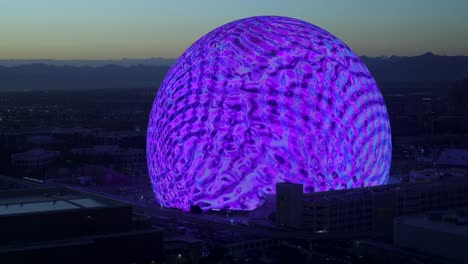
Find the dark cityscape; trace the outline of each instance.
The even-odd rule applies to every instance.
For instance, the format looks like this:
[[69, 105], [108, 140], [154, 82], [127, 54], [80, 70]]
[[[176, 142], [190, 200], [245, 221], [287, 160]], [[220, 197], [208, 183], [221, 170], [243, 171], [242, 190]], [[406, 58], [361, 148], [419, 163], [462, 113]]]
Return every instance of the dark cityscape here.
[[34, 56], [13, 53], [10, 46], [0, 46], [0, 263], [341, 263], [345, 264], [390, 263], [468, 263], [468, 68], [468, 50], [441, 52], [429, 45], [419, 52], [379, 55], [358, 45], [360, 52], [356, 54], [346, 34], [333, 35], [315, 25], [314, 16], [294, 18], [295, 13], [282, 6], [271, 16], [236, 14], [196, 31], [196, 36], [175, 52], [161, 52], [165, 57], [142, 56], [138, 59], [122, 59], [126, 54], [114, 57], [85, 55], [83, 59], [73, 53], [69, 56], [44, 52]]

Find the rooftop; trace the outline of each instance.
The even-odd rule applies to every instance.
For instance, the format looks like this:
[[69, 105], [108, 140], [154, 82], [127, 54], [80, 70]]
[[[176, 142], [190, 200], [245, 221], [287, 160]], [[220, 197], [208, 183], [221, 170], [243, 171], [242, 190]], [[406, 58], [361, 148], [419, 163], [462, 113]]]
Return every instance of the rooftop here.
[[0, 216], [21, 214], [56, 211], [80, 209], [83, 208], [90, 208], [116, 206], [123, 203], [107, 198], [88, 193], [80, 192], [71, 189], [63, 188], [46, 188], [42, 189], [17, 190], [13, 191], [0, 191]]
[[370, 195], [382, 193], [382, 194], [391, 192], [395, 192], [410, 193], [415, 190], [433, 189], [435, 188], [437, 189], [447, 185], [451, 186], [455, 184], [461, 186], [468, 184], [468, 177], [458, 174], [453, 173], [453, 174], [444, 176], [444, 177], [435, 181], [425, 182], [415, 182], [380, 185], [376, 186], [363, 187], [351, 189], [332, 190], [323, 192], [304, 193], [304, 198], [308, 200], [319, 199], [347, 199], [350, 197], [354, 196], [358, 197], [362, 195]]

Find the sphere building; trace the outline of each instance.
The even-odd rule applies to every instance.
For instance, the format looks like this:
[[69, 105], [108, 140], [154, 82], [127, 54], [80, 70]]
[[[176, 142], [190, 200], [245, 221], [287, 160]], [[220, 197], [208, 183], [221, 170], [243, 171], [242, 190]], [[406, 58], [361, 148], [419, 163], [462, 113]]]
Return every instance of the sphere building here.
[[325, 30], [304, 21], [285, 17], [260, 16], [238, 20], [222, 26], [206, 34], [187, 49], [168, 72], [156, 96], [149, 120], [147, 136], [147, 154], [149, 173], [157, 200], [163, 206], [189, 209], [190, 205], [198, 205], [202, 208], [254, 209], [263, 203], [265, 195], [275, 193], [275, 183], [280, 182], [302, 183], [306, 193], [386, 184], [391, 158], [391, 130], [384, 101], [375, 81], [364, 64], [346, 44]]

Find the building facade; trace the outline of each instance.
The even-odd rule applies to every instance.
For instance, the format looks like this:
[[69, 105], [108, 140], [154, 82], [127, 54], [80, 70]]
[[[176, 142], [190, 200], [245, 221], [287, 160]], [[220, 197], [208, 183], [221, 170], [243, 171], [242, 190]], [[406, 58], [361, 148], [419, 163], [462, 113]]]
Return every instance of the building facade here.
[[455, 260], [461, 263], [468, 263], [468, 251], [465, 249], [468, 244], [468, 209], [459, 210], [433, 212], [424, 214], [396, 217], [394, 224], [394, 244], [398, 247], [405, 249], [409, 249], [426, 254]]
[[302, 227], [304, 212], [303, 186], [302, 184], [284, 183], [276, 183], [276, 206], [277, 210], [276, 221], [278, 225], [291, 227], [298, 228]]
[[52, 151], [41, 149], [34, 149], [29, 151], [15, 154], [11, 155], [11, 161], [14, 166], [19, 167], [25, 169], [40, 169], [45, 167], [53, 163], [57, 159], [59, 155], [59, 151]]
[[[468, 206], [468, 177], [453, 176], [441, 179], [437, 181], [420, 183], [405, 183], [390, 185], [386, 185], [355, 189], [343, 190], [305, 194], [303, 198], [303, 207], [302, 228], [321, 233], [331, 232], [338, 233], [363, 234], [367, 233], [384, 237], [391, 237], [393, 232], [393, 219], [398, 216], [421, 213], [436, 210], [445, 210], [464, 207]], [[295, 207], [295, 202], [288, 205], [277, 205], [277, 224], [294, 227], [298, 223], [291, 224], [283, 221], [281, 217], [289, 214], [290, 207]], [[280, 188], [278, 193], [282, 193]]]

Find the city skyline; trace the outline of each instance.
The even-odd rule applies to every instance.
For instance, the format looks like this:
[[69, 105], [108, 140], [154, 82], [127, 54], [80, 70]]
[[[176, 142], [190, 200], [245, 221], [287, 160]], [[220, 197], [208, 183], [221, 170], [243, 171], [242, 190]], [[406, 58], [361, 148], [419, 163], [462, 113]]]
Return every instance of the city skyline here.
[[357, 0], [196, 0], [98, 0], [34, 0], [0, 1], [0, 263], [168, 263], [259, 263], [367, 264], [376, 263], [468, 263], [468, 138], [468, 0], [399, 0], [387, 1]]
[[278, 1], [248, 1], [233, 3], [224, 1], [220, 3], [210, 0], [197, 2], [181, 1], [164, 2], [160, 1], [139, 1], [135, 3], [120, 1], [82, 1], [78, 2], [53, 0], [42, 2], [26, 0], [0, 4], [0, 34], [2, 38], [0, 45], [0, 59], [110, 59], [159, 57], [176, 58], [197, 39], [209, 32], [218, 26], [237, 19], [260, 15], [278, 15], [298, 18], [325, 28], [348, 44], [358, 55], [377, 56], [399, 55], [408, 56], [418, 55], [429, 51], [443, 55], [468, 55], [468, 35], [466, 31], [468, 20], [465, 15], [468, 4], [455, 0], [443, 2], [435, 1], [411, 1], [410, 3], [400, 0], [389, 3], [363, 0], [359, 4], [342, 1], [326, 1], [314, 2], [298, 0], [293, 3]]

